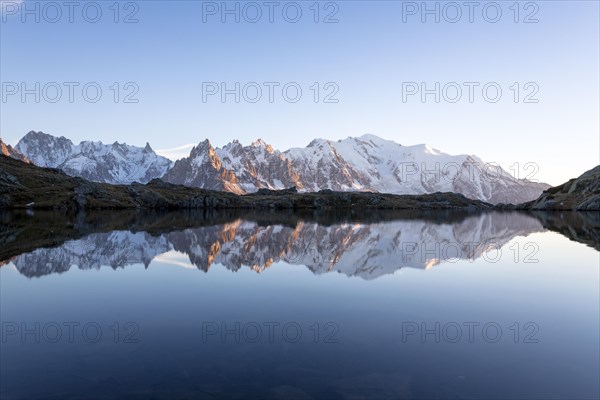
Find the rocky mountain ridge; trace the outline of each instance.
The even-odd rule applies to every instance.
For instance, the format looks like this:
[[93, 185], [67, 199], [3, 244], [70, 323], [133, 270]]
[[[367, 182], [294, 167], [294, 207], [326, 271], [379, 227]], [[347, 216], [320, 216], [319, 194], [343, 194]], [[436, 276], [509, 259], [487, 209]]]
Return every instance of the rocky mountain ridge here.
[[0, 141], [0, 154], [19, 160], [30, 164], [30, 160], [25, 156], [17, 150], [3, 142], [1, 138]]

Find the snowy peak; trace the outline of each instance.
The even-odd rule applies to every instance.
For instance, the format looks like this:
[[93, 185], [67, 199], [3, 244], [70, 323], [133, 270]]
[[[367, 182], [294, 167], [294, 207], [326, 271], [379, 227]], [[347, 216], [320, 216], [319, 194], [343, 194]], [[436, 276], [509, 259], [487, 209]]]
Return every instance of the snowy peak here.
[[309, 148], [314, 148], [312, 147], [321, 148], [325, 146], [329, 146], [330, 141], [325, 139], [319, 138], [315, 139], [314, 139], [306, 146]]
[[248, 146], [244, 146], [237, 140], [229, 143], [221, 148], [213, 148], [209, 141], [205, 140], [193, 148], [189, 157], [177, 161], [174, 166], [163, 178], [167, 182], [216, 190], [225, 190], [240, 194], [255, 191], [260, 188], [268, 188], [272, 189], [286, 186], [293, 186], [297, 183], [290, 175], [291, 168], [288, 161], [282, 158], [279, 152], [275, 151], [271, 146], [259, 138]]
[[205, 149], [211, 149], [213, 148], [211, 143], [210, 143], [209, 139], [205, 139], [205, 140], [201, 142], [191, 150], [193, 154], [194, 150], [199, 151], [201, 151]]
[[269, 144], [264, 141], [263, 139], [259, 138], [251, 143], [251, 147], [263, 150], [270, 154], [274, 153], [273, 147]]
[[240, 156], [243, 152], [244, 148], [240, 142], [236, 140], [234, 140], [226, 145], [220, 150], [223, 154], [231, 156], [236, 157]]
[[235, 174], [223, 167], [221, 159], [213, 147], [207, 138], [192, 149], [189, 157], [176, 161], [174, 165], [161, 179], [171, 183], [204, 188], [214, 190], [230, 191], [239, 194], [244, 192], [237, 185]]
[[344, 140], [352, 142], [353, 141], [357, 143], [361, 143], [370, 145], [374, 147], [384, 147], [388, 146], [395, 147], [401, 147], [401, 145], [393, 141], [384, 139], [372, 134], [366, 134], [356, 138], [350, 137]]
[[190, 153], [190, 158], [192, 158], [196, 159], [200, 158], [202, 159], [207, 158], [211, 155], [214, 154], [214, 149], [208, 139], [207, 139], [202, 142], [201, 142], [196, 146], [193, 147]]
[[64, 137], [57, 137], [41, 132], [30, 131], [18, 142], [15, 148], [29, 159], [36, 165], [44, 167], [50, 167], [55, 168], [64, 163], [72, 151], [73, 143]]
[[35, 164], [42, 167], [58, 168], [73, 176], [79, 176], [92, 181], [119, 184], [128, 184], [134, 182], [146, 183], [155, 178], [161, 177], [171, 167], [171, 161], [156, 154], [148, 144], [143, 148], [129, 145], [115, 141], [112, 145], [106, 145], [99, 141], [83, 141], [75, 146], [72, 141], [64, 137], [57, 137], [41, 132], [31, 131], [20, 140], [16, 148]]
[[259, 138], [257, 139], [251, 143], [251, 146], [254, 147], [266, 147], [267, 145], [267, 144], [263, 139]]

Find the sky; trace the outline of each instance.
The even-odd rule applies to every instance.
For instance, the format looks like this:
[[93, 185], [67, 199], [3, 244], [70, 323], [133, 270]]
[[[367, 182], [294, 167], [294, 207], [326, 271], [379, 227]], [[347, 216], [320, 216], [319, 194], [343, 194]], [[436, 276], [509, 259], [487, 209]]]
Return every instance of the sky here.
[[0, 79], [2, 83], [0, 136], [12, 146], [31, 129], [69, 138], [77, 143], [83, 140], [118, 141], [143, 147], [148, 141], [154, 149], [175, 159], [188, 155], [191, 146], [207, 138], [217, 147], [236, 139], [246, 145], [260, 137], [280, 150], [305, 146], [314, 138], [337, 140], [369, 133], [407, 145], [426, 143], [448, 154], [474, 154], [491, 163], [497, 163], [521, 178], [526, 177], [555, 185], [578, 175], [600, 163], [599, 1], [474, 2], [338, 1], [257, 2], [147, 1], [0, 1]]

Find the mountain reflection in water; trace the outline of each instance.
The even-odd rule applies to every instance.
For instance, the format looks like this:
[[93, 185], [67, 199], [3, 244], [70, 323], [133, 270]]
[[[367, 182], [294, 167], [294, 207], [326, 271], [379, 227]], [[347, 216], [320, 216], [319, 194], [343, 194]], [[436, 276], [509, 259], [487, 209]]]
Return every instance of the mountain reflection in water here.
[[68, 215], [53, 213], [37, 213], [33, 216], [19, 213], [3, 214], [0, 241], [4, 250], [0, 253], [1, 264], [12, 262], [19, 272], [29, 278], [68, 271], [73, 265], [83, 269], [97, 269], [103, 266], [121, 268], [134, 264], [144, 264], [147, 268], [153, 260], [172, 251], [187, 254], [190, 264], [206, 272], [216, 263], [234, 271], [245, 267], [260, 272], [279, 262], [305, 266], [315, 274], [335, 272], [368, 280], [392, 273], [403, 267], [426, 268], [463, 259], [475, 260], [481, 257], [495, 257], [494, 253], [514, 238], [551, 229], [598, 249], [600, 240], [598, 233], [598, 214], [565, 213], [527, 214], [512, 212], [492, 212], [472, 215], [447, 212], [380, 212], [366, 216], [342, 213], [294, 214], [270, 213], [266, 214], [206, 213], [190, 211], [171, 213], [139, 213], [123, 212]]

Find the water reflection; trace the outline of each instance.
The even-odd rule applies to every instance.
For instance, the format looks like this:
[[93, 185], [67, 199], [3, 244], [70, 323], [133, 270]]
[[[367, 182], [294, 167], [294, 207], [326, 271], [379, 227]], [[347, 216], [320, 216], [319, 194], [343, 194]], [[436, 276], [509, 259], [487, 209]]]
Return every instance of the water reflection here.
[[75, 266], [81, 269], [97, 269], [103, 266], [121, 268], [134, 264], [144, 264], [147, 268], [156, 257], [172, 251], [186, 254], [190, 264], [206, 272], [214, 265], [221, 265], [232, 271], [247, 268], [260, 272], [279, 262], [305, 266], [315, 274], [335, 272], [368, 280], [392, 273], [403, 267], [426, 268], [463, 259], [474, 260], [483, 257], [493, 260], [499, 249], [514, 238], [551, 229], [598, 249], [600, 244], [598, 214], [529, 214], [492, 212], [475, 215], [444, 213], [382, 213], [365, 216], [342, 214], [244, 214], [229, 213], [211, 214], [189, 212], [160, 214], [126, 213], [101, 213], [75, 216], [44, 214], [33, 217], [17, 214], [3, 215], [3, 228], [0, 235], [3, 250], [0, 260], [11, 261], [22, 275], [33, 277], [64, 272]]

